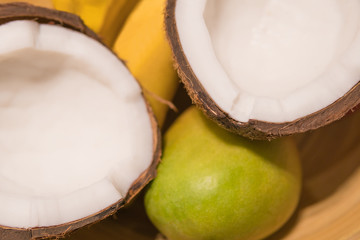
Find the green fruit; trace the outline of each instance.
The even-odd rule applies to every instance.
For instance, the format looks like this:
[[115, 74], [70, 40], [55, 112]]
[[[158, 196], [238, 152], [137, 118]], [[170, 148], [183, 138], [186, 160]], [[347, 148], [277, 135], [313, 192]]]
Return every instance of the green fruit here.
[[177, 120], [165, 135], [163, 159], [158, 168], [158, 175], [151, 185], [145, 197], [145, 206], [149, 218], [160, 231], [171, 240], [238, 240], [243, 239], [250, 240], [264, 238], [281, 227], [292, 214], [297, 205], [300, 193], [301, 177], [300, 165], [297, 150], [291, 138], [282, 138], [272, 142], [258, 141], [252, 141], [225, 131], [207, 119], [195, 108], [191, 107]]

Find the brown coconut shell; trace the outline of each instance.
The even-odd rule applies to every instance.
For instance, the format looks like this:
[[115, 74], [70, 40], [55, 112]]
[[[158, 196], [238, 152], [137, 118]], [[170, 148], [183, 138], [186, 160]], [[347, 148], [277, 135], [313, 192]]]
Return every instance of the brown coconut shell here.
[[[22, 240], [37, 239], [56, 238], [63, 237], [67, 234], [84, 226], [98, 222], [117, 212], [121, 208], [130, 203], [140, 192], [156, 175], [156, 167], [160, 161], [161, 151], [161, 134], [156, 119], [148, 102], [144, 98], [147, 108], [153, 131], [153, 160], [151, 164], [133, 183], [125, 197], [117, 202], [99, 212], [81, 219], [60, 225], [44, 227], [38, 227], [23, 229], [4, 226], [0, 226], [0, 240]], [[0, 4], [0, 25], [15, 20], [32, 20], [44, 24], [50, 24], [57, 25], [80, 32], [98, 41], [104, 45], [96, 34], [84, 25], [83, 21], [78, 16], [68, 13], [35, 6], [24, 3], [11, 3], [7, 4]]]
[[291, 135], [305, 132], [319, 128], [340, 119], [349, 113], [354, 111], [360, 103], [360, 82], [351, 88], [346, 94], [330, 105], [316, 112], [290, 122], [276, 123], [251, 119], [247, 122], [241, 122], [229, 116], [229, 114], [220, 108], [203, 86], [191, 67], [183, 50], [177, 29], [175, 16], [176, 0], [168, 0], [165, 12], [165, 27], [167, 35], [173, 54], [175, 65], [179, 75], [186, 88], [189, 95], [194, 103], [210, 118], [226, 129], [249, 138], [261, 140], [267, 139], [269, 140], [283, 136]]

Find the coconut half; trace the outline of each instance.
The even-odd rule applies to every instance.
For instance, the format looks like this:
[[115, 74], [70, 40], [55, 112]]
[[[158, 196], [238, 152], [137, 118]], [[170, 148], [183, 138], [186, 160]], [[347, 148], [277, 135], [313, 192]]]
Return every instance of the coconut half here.
[[38, 239], [63, 235], [85, 225], [98, 221], [114, 213], [130, 201], [155, 176], [155, 169], [160, 157], [160, 136], [156, 121], [150, 108], [143, 96], [141, 87], [121, 61], [74, 15], [24, 4], [0, 5], [0, 167], [0, 239]]
[[254, 139], [269, 139], [315, 129], [340, 119], [360, 103], [360, 89], [359, 85], [360, 73], [360, 0], [298, 0], [294, 1], [276, 0], [168, 0], [166, 12], [166, 29], [179, 73], [193, 101], [211, 118], [227, 129]]

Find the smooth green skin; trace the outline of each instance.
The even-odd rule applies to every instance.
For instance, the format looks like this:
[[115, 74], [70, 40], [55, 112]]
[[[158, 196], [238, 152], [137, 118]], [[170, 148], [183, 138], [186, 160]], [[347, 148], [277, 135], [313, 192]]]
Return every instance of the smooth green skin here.
[[230, 133], [220, 128], [202, 115], [196, 108], [191, 107], [177, 120], [165, 135], [163, 159], [158, 168], [158, 174], [145, 195], [145, 206], [149, 218], [160, 231], [171, 240], [245, 240], [261, 239], [271, 234], [284, 224], [293, 212], [297, 205], [300, 193], [301, 174], [298, 153], [293, 141], [289, 138], [269, 142], [265, 141], [252, 141]]

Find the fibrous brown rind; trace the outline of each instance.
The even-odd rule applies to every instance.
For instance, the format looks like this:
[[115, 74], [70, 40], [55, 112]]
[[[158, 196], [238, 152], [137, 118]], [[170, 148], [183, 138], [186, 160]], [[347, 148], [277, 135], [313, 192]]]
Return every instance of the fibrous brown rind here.
[[[54, 226], [29, 228], [27, 229], [7, 227], [8, 226], [0, 226], [0, 240], [19, 240], [40, 239], [55, 238], [62, 237], [71, 232], [87, 225], [92, 224], [104, 219], [109, 216], [114, 214], [118, 210], [131, 202], [134, 198], [156, 175], [156, 167], [160, 161], [161, 151], [161, 134], [154, 114], [149, 104], [143, 96], [144, 101], [145, 101], [153, 132], [153, 157], [151, 165], [134, 181], [125, 197], [107, 208], [101, 211], [87, 217], [78, 220], [63, 224]], [[100, 43], [104, 45], [98, 36], [88, 28], [78, 16], [68, 13], [35, 6], [24, 3], [10, 3], [8, 4], [0, 4], [0, 25], [9, 22], [17, 20], [32, 20], [44, 24], [48, 24], [59, 25], [82, 33], [96, 40]]]
[[168, 39], [172, 50], [176, 68], [180, 77], [186, 88], [189, 95], [194, 103], [210, 118], [226, 129], [252, 139], [264, 140], [265, 139], [269, 140], [284, 136], [310, 131], [329, 124], [344, 117], [348, 113], [354, 111], [360, 104], [360, 81], [354, 86], [346, 94], [330, 105], [316, 112], [289, 122], [277, 123], [262, 121], [251, 119], [247, 122], [241, 122], [234, 119], [227, 113], [221, 109], [206, 91], [190, 65], [183, 50], [177, 29], [175, 16], [176, 0], [168, 0], [165, 13], [165, 27]]

